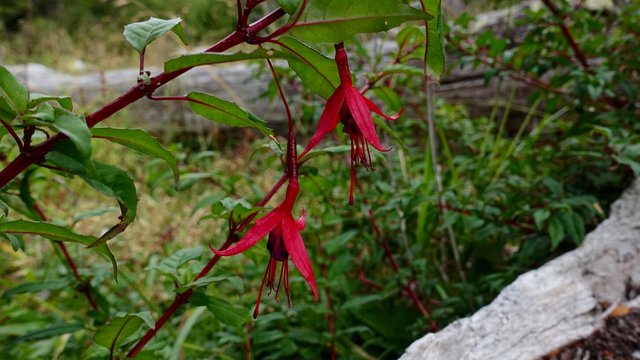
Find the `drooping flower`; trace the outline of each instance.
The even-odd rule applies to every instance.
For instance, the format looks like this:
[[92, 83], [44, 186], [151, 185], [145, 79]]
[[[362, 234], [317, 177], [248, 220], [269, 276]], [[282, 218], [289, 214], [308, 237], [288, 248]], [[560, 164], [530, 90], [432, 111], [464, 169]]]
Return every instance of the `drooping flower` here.
[[[300, 231], [305, 228], [305, 212], [297, 221], [292, 217], [291, 213], [299, 192], [299, 185], [297, 179], [290, 179], [284, 200], [281, 204], [266, 215], [258, 220], [235, 245], [225, 250], [210, 249], [216, 254], [222, 256], [231, 256], [242, 252], [253, 246], [268, 234], [267, 248], [271, 255], [259, 291], [256, 307], [253, 314], [254, 318], [258, 316], [261, 298], [265, 282], [270, 291], [275, 291], [276, 298], [282, 284], [290, 306], [288, 263], [289, 257], [310, 287], [317, 302], [318, 294], [313, 271]], [[281, 262], [280, 273], [276, 284], [276, 275], [278, 264]]]
[[350, 136], [351, 148], [351, 180], [349, 202], [353, 203], [354, 184], [356, 180], [355, 173], [357, 165], [363, 165], [366, 169], [371, 169], [371, 157], [369, 145], [380, 151], [389, 151], [382, 146], [376, 131], [371, 113], [372, 111], [388, 120], [396, 120], [402, 112], [389, 116], [384, 114], [373, 102], [363, 95], [353, 85], [349, 68], [347, 56], [342, 43], [335, 45], [336, 51], [335, 59], [340, 77], [340, 84], [328, 100], [320, 117], [318, 127], [300, 157], [306, 154], [319, 144], [326, 135], [335, 129], [339, 120], [343, 125], [343, 132]]

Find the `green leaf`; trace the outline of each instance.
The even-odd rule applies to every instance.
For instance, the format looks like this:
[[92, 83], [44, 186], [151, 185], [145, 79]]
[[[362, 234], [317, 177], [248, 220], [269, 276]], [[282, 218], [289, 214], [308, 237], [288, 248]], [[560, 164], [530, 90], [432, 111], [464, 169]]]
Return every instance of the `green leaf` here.
[[585, 228], [584, 223], [582, 219], [579, 215], [574, 212], [569, 212], [565, 211], [561, 213], [561, 219], [564, 227], [567, 233], [576, 245], [580, 245], [584, 239], [585, 233]]
[[7, 240], [11, 245], [14, 251], [16, 252], [19, 250], [24, 250], [24, 243], [21, 238], [18, 237], [11, 234], [4, 233], [0, 232], [0, 238]]
[[100, 208], [81, 212], [74, 215], [73, 214], [72, 220], [73, 224], [84, 220], [89, 218], [101, 216], [102, 215], [109, 212], [115, 212], [119, 210], [119, 208], [115, 207], [103, 207], [105, 208]]
[[244, 291], [243, 283], [241, 278], [237, 276], [216, 276], [208, 275], [201, 278], [181, 287], [177, 289], [178, 292], [182, 292], [188, 289], [193, 288], [203, 287], [215, 282], [228, 281], [233, 288], [240, 294], [238, 295], [243, 295]]
[[404, 64], [395, 64], [386, 66], [381, 70], [385, 74], [403, 74], [411, 76], [415, 76], [417, 77], [423, 75], [423, 70], [410, 65]]
[[563, 239], [565, 235], [565, 231], [561, 220], [558, 216], [554, 216], [549, 219], [548, 228], [548, 232], [550, 237], [552, 249], [553, 250], [558, 246]]
[[[97, 237], [77, 234], [63, 227], [47, 223], [21, 220], [0, 223], [0, 233], [3, 232], [9, 234], [15, 233], [20, 234], [31, 234], [38, 235], [52, 240], [59, 241], [75, 242], [81, 244], [88, 245], [96, 241]], [[113, 266], [114, 276], [117, 281], [117, 264], [115, 258], [105, 243], [94, 248], [99, 254], [111, 261]]]
[[221, 298], [217, 297], [209, 297], [207, 305], [207, 309], [213, 314], [216, 319], [230, 326], [239, 326], [244, 324], [249, 318], [247, 311], [243, 307], [236, 306]]
[[279, 6], [288, 14], [293, 14], [298, 8], [301, 3], [301, 0], [276, 0], [278, 5]]
[[2, 298], [8, 298], [19, 294], [30, 293], [36, 293], [48, 290], [50, 291], [59, 290], [69, 286], [70, 282], [69, 280], [48, 280], [40, 282], [30, 282], [21, 284], [8, 290], [3, 293]]
[[[12, 110], [10, 106], [7, 102], [3, 97], [0, 97], [0, 119], [1, 119], [10, 124], [12, 123], [16, 116], [16, 113]], [[0, 130], [5, 128], [4, 127], [0, 127]]]
[[146, 155], [162, 159], [171, 167], [174, 175], [174, 180], [177, 187], [179, 180], [179, 172], [177, 159], [165, 148], [159, 143], [157, 139], [148, 134], [142, 130], [138, 129], [97, 128], [90, 129], [94, 138], [102, 138], [128, 147]]
[[340, 83], [339, 76], [335, 62], [331, 59], [326, 57], [316, 50], [291, 37], [284, 37], [278, 40], [283, 46], [283, 50], [292, 53], [288, 56], [284, 56], [288, 62], [290, 67], [294, 70], [304, 85], [313, 92], [326, 99], [329, 98]]
[[53, 127], [68, 137], [72, 141], [83, 158], [90, 158], [91, 154], [91, 133], [84, 118], [67, 110], [59, 108], [55, 108], [54, 112], [55, 116]]
[[97, 162], [94, 162], [95, 168], [95, 177], [85, 179], [93, 188], [108, 196], [116, 198], [120, 205], [125, 223], [131, 223], [135, 219], [137, 212], [137, 192], [132, 178], [123, 170], [111, 165]]
[[204, 65], [225, 63], [250, 60], [265, 59], [268, 57], [274, 57], [275, 53], [273, 51], [261, 48], [249, 53], [242, 52], [232, 53], [208, 53], [185, 55], [172, 59], [165, 63], [164, 68], [165, 72], [171, 72], [191, 67]]
[[399, 32], [396, 38], [399, 53], [402, 53], [408, 49], [417, 48], [425, 44], [425, 40], [424, 29], [415, 24], [409, 24], [411, 25], [404, 26]]
[[422, 20], [433, 17], [435, 13], [428, 14], [411, 7], [400, 0], [357, 0], [349, 1], [317, 0], [309, 3], [297, 25], [291, 29], [289, 33], [298, 39], [315, 43], [337, 43], [351, 39], [355, 34], [386, 31], [407, 21], [416, 20]]
[[26, 124], [39, 125], [44, 125], [53, 127], [52, 125], [55, 120], [55, 111], [53, 107], [48, 103], [39, 104], [35, 109], [27, 111], [27, 112], [22, 118]]
[[286, 59], [291, 67], [310, 90], [327, 99], [339, 84], [339, 77], [336, 66], [333, 60], [326, 57], [314, 49], [291, 37], [284, 37], [278, 40], [283, 45], [282, 50], [260, 48], [248, 53], [241, 52], [233, 53], [209, 53], [186, 55], [171, 60], [165, 63], [165, 72], [170, 72], [202, 65], [271, 58], [279, 58]]
[[545, 220], [549, 218], [550, 214], [549, 210], [545, 209], [539, 209], [535, 211], [533, 215], [536, 226], [540, 231], [543, 227], [543, 224]]
[[268, 128], [265, 121], [239, 107], [239, 106], [232, 102], [220, 99], [214, 96], [198, 92], [192, 92], [187, 96], [194, 101], [190, 101], [189, 104], [192, 110], [205, 118], [225, 125], [239, 127], [252, 127], [257, 129], [266, 135], [272, 135], [272, 130]]
[[180, 18], [165, 20], [152, 17], [149, 20], [126, 25], [123, 35], [128, 42], [140, 53], [144, 52], [146, 46], [169, 31], [173, 31], [185, 45], [187, 44]]
[[9, 107], [15, 112], [22, 114], [28, 109], [29, 93], [27, 88], [12, 75], [4, 66], [0, 65], [0, 98], [4, 99]]
[[179, 281], [178, 276], [178, 269], [185, 264], [190, 261], [198, 258], [202, 255], [203, 251], [202, 247], [198, 246], [198, 247], [183, 249], [179, 250], [172, 255], [164, 259], [157, 264], [148, 268], [148, 270], [154, 269], [171, 278], [177, 282]]
[[29, 100], [28, 108], [32, 108], [37, 106], [45, 102], [52, 101], [56, 101], [63, 108], [69, 111], [73, 111], [73, 105], [71, 97], [67, 96], [57, 96], [47, 95], [36, 93], [32, 93], [30, 97], [30, 102]]
[[28, 341], [45, 339], [66, 334], [73, 333], [80, 330], [84, 328], [83, 324], [79, 323], [73, 323], [71, 324], [64, 324], [54, 325], [50, 327], [30, 332], [26, 334], [15, 339], [14, 342], [16, 343]]
[[153, 328], [155, 324], [149, 312], [142, 312], [144, 313], [131, 314], [121, 317], [116, 317], [110, 322], [100, 327], [94, 337], [95, 343], [104, 346], [112, 351], [126, 339], [140, 329], [141, 326], [146, 323], [148, 327]]
[[92, 187], [99, 192], [105, 195], [116, 199], [121, 209], [122, 215], [122, 220], [124, 225], [129, 224], [134, 221], [137, 213], [137, 192], [132, 178], [123, 170], [115, 166], [101, 163], [87, 159], [83, 159], [78, 153], [77, 149], [69, 145], [69, 143], [62, 141], [55, 145], [54, 149], [45, 156], [46, 160], [72, 174], [79, 176]]
[[427, 74], [432, 81], [439, 81], [441, 75], [444, 71], [445, 67], [445, 58], [444, 41], [443, 14], [441, 10], [441, 0], [437, 0], [435, 1], [425, 1], [432, 6], [437, 6], [437, 15], [428, 21], [428, 29], [427, 66]]
[[4, 202], [0, 201], [0, 220], [1, 220], [7, 217], [9, 213], [9, 209], [7, 205]]

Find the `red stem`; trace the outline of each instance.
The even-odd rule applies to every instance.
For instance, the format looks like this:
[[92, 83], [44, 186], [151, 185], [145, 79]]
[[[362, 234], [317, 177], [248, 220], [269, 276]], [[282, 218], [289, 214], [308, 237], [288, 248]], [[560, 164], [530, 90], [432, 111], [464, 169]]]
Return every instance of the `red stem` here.
[[[103, 107], [88, 116], [86, 120], [89, 127], [92, 127], [145, 96], [153, 93], [156, 89], [186, 72], [192, 68], [186, 68], [177, 71], [166, 73], [162, 73], [152, 78], [149, 84], [137, 84], [119, 97]], [[35, 163], [42, 162], [45, 156], [59, 140], [66, 138], [63, 134], [59, 134], [31, 148], [28, 154], [22, 153], [15, 158], [11, 163], [0, 172], [0, 188], [5, 186], [29, 166]], [[248, 33], [256, 33], [262, 30], [286, 14], [283, 10], [279, 8], [249, 26], [249, 28], [246, 33], [235, 31], [222, 40], [205, 51], [206, 52], [219, 52], [227, 50], [245, 41]]]
[[[171, 316], [177, 311], [179, 307], [186, 303], [193, 293], [193, 289], [189, 289], [183, 293], [176, 295], [173, 302], [163, 314], [156, 322], [154, 328], [148, 330], [135, 346], [127, 355], [128, 359], [136, 356], [155, 335]], [[244, 229], [256, 215], [256, 212], [248, 217], [233, 230], [229, 234], [224, 244], [218, 250], [225, 250], [236, 241], [235, 233]], [[261, 201], [257, 203], [257, 207], [264, 206], [285, 182], [288, 176], [282, 176], [279, 180]], [[205, 266], [194, 279], [194, 281], [207, 275], [220, 259], [220, 256], [215, 255]]]
[[[370, 222], [374, 230], [378, 244], [382, 247], [386, 257], [390, 263], [393, 269], [396, 273], [400, 273], [400, 269], [395, 259], [391, 250], [384, 240], [382, 233], [374, 215], [372, 208], [368, 211]], [[415, 279], [411, 279], [404, 289], [404, 290], [409, 296], [416, 307], [424, 317], [429, 317], [430, 313], [422, 304], [422, 301], [413, 288], [415, 285]], [[431, 320], [430, 323], [432, 330], [437, 329], [438, 325], [435, 321]], [[355, 182], [360, 192], [364, 195], [364, 191], [358, 182]], [[367, 204], [366, 198], [362, 201]]]
[[549, 0], [542, 0], [545, 6], [550, 10], [552, 14], [558, 18], [559, 22], [559, 26], [562, 32], [580, 63], [585, 69], [589, 69], [589, 65], [586, 57], [584, 53], [580, 47], [571, 33], [563, 19], [563, 17], [558, 8]]
[[[330, 347], [331, 359], [334, 360], [336, 359], [335, 334], [335, 330], [334, 317], [332, 307], [330, 289], [328, 286], [325, 286], [325, 294], [327, 299], [328, 319], [328, 329], [331, 336]], [[327, 276], [325, 273], [325, 277]], [[325, 269], [326, 271], [326, 266]]]
[[[92, 127], [143, 97], [152, 94], [156, 89], [186, 72], [192, 68], [186, 68], [174, 72], [162, 73], [152, 78], [149, 84], [139, 83], [111, 102], [88, 116], [86, 120], [88, 126]], [[0, 172], [0, 187], [5, 186], [29, 166], [35, 163], [42, 162], [45, 156], [59, 140], [66, 138], [63, 134], [59, 134], [32, 148], [27, 154], [22, 153]], [[219, 52], [227, 50], [247, 40], [247, 35], [259, 32], [286, 14], [280, 7], [249, 26], [248, 30], [241, 32], [236, 30], [219, 42], [205, 51], [207, 52]], [[174, 301], [156, 323], [153, 329], [150, 329], [128, 354], [129, 359], [136, 356], [153, 337], [156, 333], [181, 305], [187, 302], [194, 290], [189, 290], [176, 296]], [[215, 255], [195, 278], [198, 279], [204, 276], [212, 269], [221, 257]], [[231, 233], [222, 248], [224, 249], [232, 244], [234, 237]], [[266, 197], [272, 196], [278, 189], [274, 189]], [[280, 181], [278, 187], [282, 185], [285, 181]], [[249, 224], [247, 220], [243, 225]]]
[[292, 115], [287, 100], [276, 72], [271, 60], [268, 57], [266, 60], [279, 92], [279, 95], [286, 111], [288, 122], [288, 137], [286, 157], [286, 161], [287, 173], [290, 180], [297, 180], [298, 176], [298, 168], [297, 155], [296, 140], [295, 136]]
[[[84, 282], [80, 276], [76, 265], [73, 259], [70, 255], [66, 246], [62, 241], [54, 241], [61, 251], [68, 265], [72, 272], [74, 277], [79, 284], [78, 290], [86, 297], [91, 306], [94, 310], [98, 310], [98, 306], [90, 292], [89, 286]], [[42, 221], [48, 221], [47, 217], [43, 211], [36, 202], [33, 205], [34, 210], [38, 215]]]
[[17, 134], [14, 130], [8, 123], [1, 119], [0, 118], [0, 123], [5, 127], [9, 134], [13, 137], [17, 144], [20, 151], [21, 153], [24, 149], [24, 146], [21, 140]]

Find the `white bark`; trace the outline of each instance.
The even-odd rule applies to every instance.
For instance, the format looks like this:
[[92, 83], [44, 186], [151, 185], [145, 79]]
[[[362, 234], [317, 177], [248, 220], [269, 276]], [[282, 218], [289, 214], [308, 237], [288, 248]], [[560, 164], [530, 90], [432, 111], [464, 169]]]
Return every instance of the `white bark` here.
[[607, 306], [623, 303], [637, 306], [640, 302], [636, 291], [640, 288], [640, 179], [638, 179], [612, 207], [610, 217], [589, 234], [581, 247], [549, 262], [540, 268], [521, 275], [515, 282], [504, 289], [494, 301], [471, 316], [454, 322], [438, 333], [429, 334], [413, 343], [406, 351], [400, 360], [434, 359], [455, 360], [489, 359], [512, 360], [537, 359], [553, 350], [590, 334], [603, 325]]

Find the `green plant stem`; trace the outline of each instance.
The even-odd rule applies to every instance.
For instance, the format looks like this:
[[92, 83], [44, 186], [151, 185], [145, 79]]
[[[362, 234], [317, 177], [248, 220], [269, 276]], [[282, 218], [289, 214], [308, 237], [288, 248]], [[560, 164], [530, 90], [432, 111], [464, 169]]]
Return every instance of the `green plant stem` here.
[[[447, 205], [443, 195], [443, 189], [441, 173], [437, 157], [438, 152], [436, 126], [435, 123], [435, 107], [434, 100], [435, 96], [431, 77], [429, 76], [428, 67], [429, 45], [429, 23], [425, 19], [425, 51], [423, 61], [423, 89], [425, 97], [425, 115], [428, 128], [429, 142], [433, 171], [438, 199], [438, 204], [443, 205]], [[446, 223], [446, 234], [449, 240], [454, 259], [455, 265], [463, 285], [466, 299], [470, 308], [474, 309], [473, 301], [467, 279], [462, 264], [456, 238], [451, 223]], [[446, 221], [446, 208], [440, 208], [443, 216], [443, 221]], [[424, 12], [426, 8], [424, 0], [419, 1]]]

